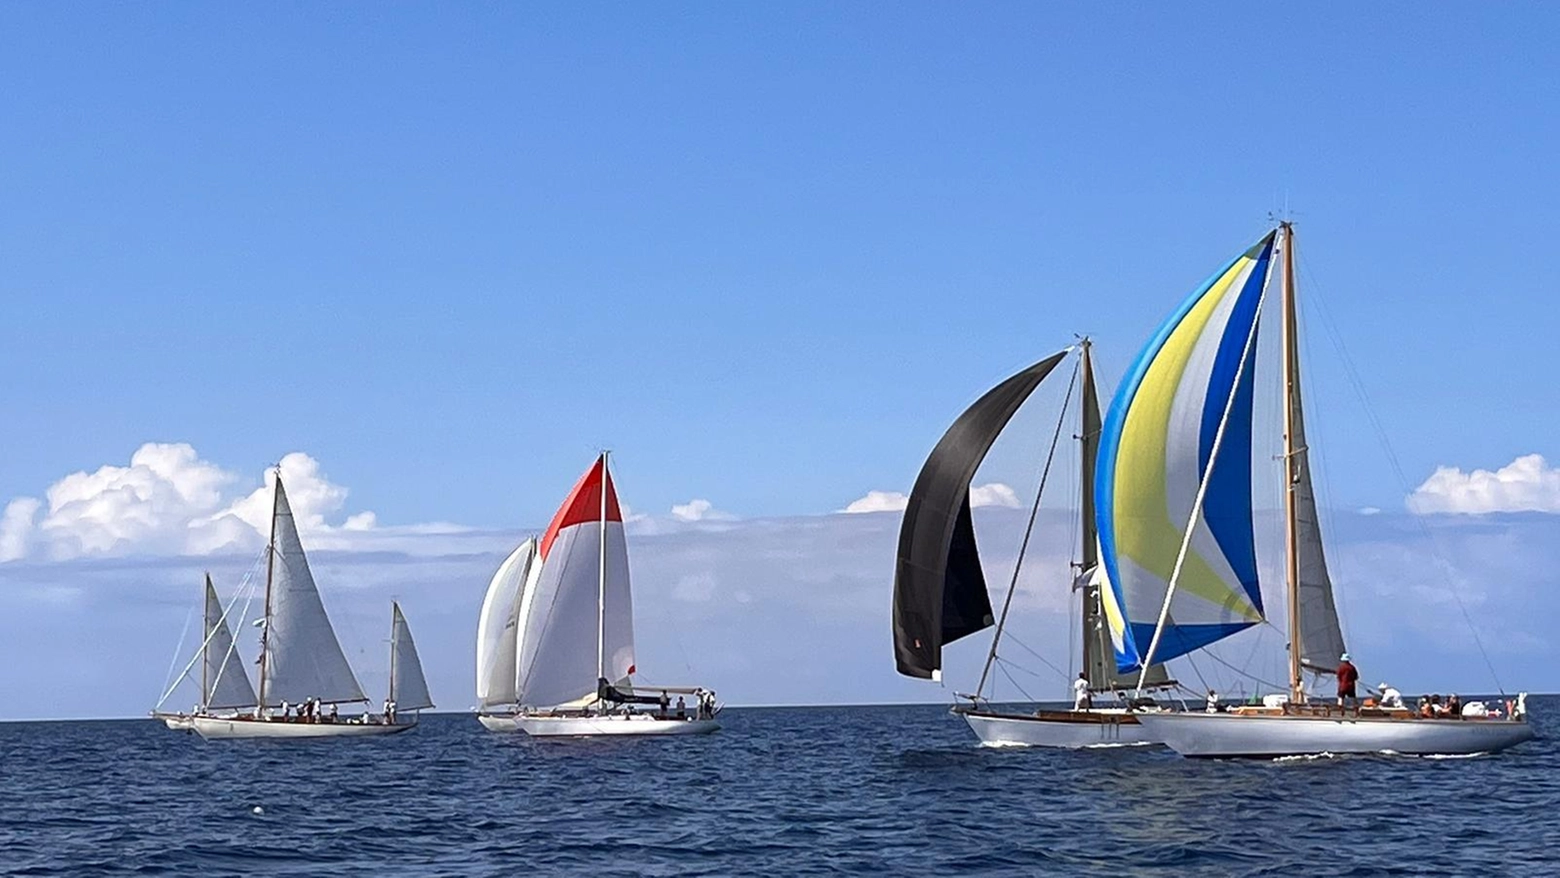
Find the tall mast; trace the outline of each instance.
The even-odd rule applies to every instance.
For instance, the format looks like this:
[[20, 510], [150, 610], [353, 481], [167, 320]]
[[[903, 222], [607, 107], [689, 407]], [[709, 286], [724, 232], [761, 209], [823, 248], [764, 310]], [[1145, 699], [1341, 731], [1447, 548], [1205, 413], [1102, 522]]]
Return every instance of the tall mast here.
[[1299, 563], [1297, 529], [1296, 463], [1299, 450], [1295, 447], [1294, 412], [1299, 380], [1294, 265], [1294, 235], [1291, 222], [1280, 223], [1283, 239], [1283, 317], [1282, 326], [1283, 356], [1285, 513], [1285, 537], [1288, 625], [1289, 689], [1291, 703], [1304, 703], [1301, 657], [1299, 606]]
[[210, 607], [209, 596], [213, 588], [209, 571], [205, 575], [205, 590], [202, 595], [202, 602], [204, 624], [201, 663], [202, 667], [201, 702], [203, 707], [210, 699], [209, 662], [209, 650], [213, 624], [210, 615]]
[[[1079, 558], [1079, 575], [1085, 574], [1097, 564], [1096, 535], [1094, 524], [1095, 506], [1093, 493], [1099, 426], [1091, 357], [1091, 340], [1086, 337], [1080, 340], [1083, 378], [1080, 411], [1080, 482], [1081, 486], [1080, 511], [1081, 525], [1080, 529], [1081, 547]], [[1099, 598], [1096, 590], [1085, 583], [1082, 596], [1081, 662], [1083, 671], [1092, 677], [1095, 634], [1094, 626], [1098, 624], [1097, 603]]]
[[259, 685], [257, 701], [257, 717], [263, 714], [266, 708], [266, 670], [272, 607], [272, 589], [276, 548], [275, 544], [277, 515], [282, 486], [279, 464], [275, 469], [275, 484], [273, 492], [273, 507], [267, 557], [267, 570], [265, 600], [259, 668]]
[[600, 513], [600, 529], [598, 577], [598, 679], [605, 679], [604, 633], [607, 539], [607, 493], [609, 484], [608, 465], [609, 452], [604, 451], [601, 456]]
[[394, 703], [397, 699], [396, 686], [396, 675], [397, 641], [399, 625], [397, 624], [400, 613], [398, 603], [393, 600], [392, 605], [392, 628], [390, 642], [390, 665], [388, 695], [388, 700]]

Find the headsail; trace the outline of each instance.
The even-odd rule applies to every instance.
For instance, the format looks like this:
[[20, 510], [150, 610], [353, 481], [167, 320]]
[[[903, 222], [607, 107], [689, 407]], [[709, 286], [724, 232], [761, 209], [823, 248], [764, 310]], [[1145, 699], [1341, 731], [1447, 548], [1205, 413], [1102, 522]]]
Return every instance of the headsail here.
[[271, 574], [268, 597], [269, 611], [264, 635], [263, 688], [267, 707], [279, 705], [282, 701], [299, 702], [316, 697], [326, 702], [349, 702], [366, 700], [337, 639], [312, 576], [279, 474], [275, 480]]
[[244, 662], [235, 649], [234, 639], [209, 574], [205, 581], [205, 646], [203, 655], [202, 704], [206, 709], [223, 709], [254, 706], [257, 702], [255, 693], [248, 678]]
[[409, 627], [398, 603], [392, 603], [392, 617], [390, 699], [396, 703], [398, 710], [417, 710], [433, 707], [423, 670]]
[[940, 675], [942, 646], [994, 624], [993, 613], [981, 566], [972, 523], [969, 498], [970, 483], [991, 445], [1016, 411], [1068, 352], [1063, 350], [1000, 383], [959, 416], [933, 450], [914, 483], [901, 526], [894, 589], [893, 620], [896, 666], [902, 675], [935, 679]]
[[504, 560], [491, 580], [481, 609], [477, 637], [476, 685], [479, 703], [483, 708], [517, 703], [516, 680], [518, 640], [518, 621], [526, 583], [536, 558], [537, 540], [533, 537], [523, 542]]
[[[1120, 675], [1117, 671], [1111, 637], [1103, 612], [1102, 595], [1109, 589], [1108, 578], [1099, 563], [1098, 536], [1095, 524], [1095, 473], [1102, 423], [1089, 343], [1085, 338], [1082, 348], [1080, 504], [1081, 546], [1078, 586], [1082, 591], [1083, 618], [1082, 623], [1083, 665], [1090, 689], [1101, 691], [1122, 691], [1137, 686], [1137, 674]], [[1170, 678], [1163, 664], [1156, 662], [1149, 670], [1144, 686], [1151, 687], [1168, 683]]]
[[[1104, 422], [1096, 485], [1097, 519], [1103, 564], [1111, 586], [1104, 602], [1120, 673], [1138, 668], [1152, 641], [1189, 524], [1192, 533], [1154, 660], [1162, 662], [1218, 641], [1264, 619], [1256, 566], [1251, 499], [1252, 393], [1255, 335], [1275, 237], [1271, 233], [1200, 286], [1159, 329], [1128, 370]], [[1205, 477], [1207, 482], [1201, 508], [1195, 508]]]
[[[523, 601], [519, 653], [519, 702], [526, 706], [549, 707], [595, 699], [598, 689], [598, 618], [605, 661], [604, 675], [614, 685], [628, 686], [635, 668], [631, 594], [626, 543], [619, 502], [603, 457], [599, 459], [574, 487], [548, 527], [538, 547], [540, 570]], [[598, 613], [603, 523], [605, 527], [605, 583], [602, 612]], [[603, 519], [603, 490], [605, 494], [605, 523]]]

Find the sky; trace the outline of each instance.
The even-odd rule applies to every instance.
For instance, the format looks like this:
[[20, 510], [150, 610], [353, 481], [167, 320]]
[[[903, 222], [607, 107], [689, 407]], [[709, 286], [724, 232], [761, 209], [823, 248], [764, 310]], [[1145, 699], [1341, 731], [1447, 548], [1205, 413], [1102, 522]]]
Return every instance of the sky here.
[[[516, 540], [544, 524], [598, 449], [611, 447], [624, 501], [642, 517], [631, 530], [643, 668], [710, 679], [736, 704], [947, 699], [949, 690], [896, 678], [887, 641], [897, 500], [952, 417], [1001, 378], [1088, 334], [1107, 390], [1171, 307], [1284, 214], [1297, 221], [1308, 417], [1346, 625], [1366, 664], [1413, 686], [1490, 687], [1471, 627], [1509, 685], [1560, 689], [1549, 637], [1560, 492], [1553, 378], [1560, 313], [1543, 261], [1559, 211], [1560, 61], [1546, 48], [1560, 13], [1547, 7], [1273, 10], [1235, 20], [1216, 4], [1162, 9], [913, 4], [640, 7], [626, 4], [211, 8], [192, 3], [109, 7], [13, 3], [0, 12], [0, 286], [0, 508], [0, 717], [135, 715], [155, 701], [206, 567], [231, 594], [259, 551], [252, 513], [265, 468], [284, 459], [314, 491], [304, 537], [343, 637], [371, 678], [393, 594], [403, 598], [441, 707], [467, 707], [475, 610], [487, 578]], [[1043, 391], [982, 469], [989, 578], [1004, 583], [1059, 395]], [[1062, 666], [1069, 608], [1037, 578], [1025, 618]]]

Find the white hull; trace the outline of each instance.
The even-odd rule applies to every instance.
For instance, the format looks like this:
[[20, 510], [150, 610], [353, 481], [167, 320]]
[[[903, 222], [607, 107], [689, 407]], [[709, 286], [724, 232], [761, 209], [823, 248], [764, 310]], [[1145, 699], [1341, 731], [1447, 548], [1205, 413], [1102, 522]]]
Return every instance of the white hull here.
[[248, 719], [204, 717], [195, 717], [190, 720], [194, 730], [206, 739], [274, 738], [296, 739], [375, 736], [399, 733], [415, 728], [416, 722], [392, 724], [335, 722], [331, 723], [305, 723]]
[[1140, 714], [1139, 721], [1151, 733], [1184, 757], [1274, 757], [1329, 754], [1392, 753], [1415, 755], [1463, 755], [1498, 751], [1533, 738], [1533, 728], [1525, 721], [1461, 719], [1398, 719], [1386, 717], [1357, 717], [1297, 715], [1263, 715], [1188, 713]]
[[960, 710], [961, 714], [985, 747], [1044, 747], [1073, 749], [1097, 747], [1141, 746], [1161, 743], [1130, 715], [1124, 712], [1076, 711], [1066, 718], [1054, 718], [1007, 714], [978, 713]]
[[188, 731], [193, 730], [193, 717], [187, 715], [169, 714], [159, 714], [155, 716], [162, 721], [168, 729], [178, 731]]
[[721, 727], [716, 720], [680, 719], [661, 719], [649, 714], [603, 716], [495, 715], [479, 714], [478, 719], [488, 730], [508, 732], [521, 731], [533, 737], [662, 736], [709, 734]]

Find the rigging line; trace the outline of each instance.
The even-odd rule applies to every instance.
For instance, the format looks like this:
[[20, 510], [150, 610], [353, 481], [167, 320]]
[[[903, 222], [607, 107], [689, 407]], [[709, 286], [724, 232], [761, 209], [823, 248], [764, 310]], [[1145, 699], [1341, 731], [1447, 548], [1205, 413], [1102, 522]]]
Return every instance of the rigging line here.
[[[1321, 315], [1330, 340], [1338, 354], [1346, 375], [1362, 406], [1398, 482], [1399, 490], [1406, 496], [1411, 496], [1406, 475], [1384, 427], [1371, 404], [1365, 385], [1324, 302], [1324, 297], [1313, 294], [1310, 298], [1318, 302], [1317, 312]], [[1411, 516], [1432, 549], [1431, 553], [1447, 584], [1484, 663], [1501, 695], [1507, 694], [1462, 598], [1450, 565], [1441, 549], [1440, 541], [1426, 524], [1422, 516], [1410, 510]], [[1309, 285], [1315, 288], [1321, 286], [1307, 267], [1303, 267]]]
[[[178, 643], [165, 675], [164, 688], [167, 689], [177, 664], [178, 659], [182, 652], [189, 629], [195, 607], [190, 607], [187, 613]], [[162, 702], [160, 700], [157, 707], [161, 707]]]
[[1016, 636], [1009, 634], [1007, 639], [1019, 646], [1051, 670], [1059, 675], [1064, 680], [1070, 680], [1071, 676], [1062, 670], [1039, 653], [1018, 639]]
[[1012, 578], [1003, 605], [986, 663], [975, 694], [980, 697], [1001, 639], [1023, 563], [1038, 513], [1074, 388], [1077, 384], [1082, 360], [1075, 360], [1073, 373], [1065, 396], [1042, 471], [1028, 521], [1015, 563]]
[[[164, 692], [157, 702], [155, 709], [160, 709], [176, 688], [190, 674], [196, 663], [203, 660], [205, 651], [215, 633], [218, 626], [213, 626], [213, 630], [207, 633], [192, 658], [175, 680]], [[226, 621], [232, 606], [231, 602], [218, 619], [219, 625]], [[203, 610], [203, 621], [205, 597], [204, 591], [202, 591], [201, 603]], [[250, 574], [246, 574], [246, 581]]]
[[[211, 685], [212, 693], [216, 691], [222, 677], [231, 659], [237, 655], [237, 637], [230, 637], [230, 641], [217, 672], [216, 678], [212, 680]], [[247, 573], [241, 584], [239, 594], [243, 594], [245, 598], [244, 606], [239, 616], [240, 624], [246, 619], [256, 591], [255, 584]], [[237, 593], [228, 606], [228, 610], [224, 612], [224, 619], [238, 599]], [[241, 658], [239, 664], [242, 668]], [[247, 672], [245, 678], [247, 684]]]
[[1025, 700], [1034, 703], [1039, 703], [1036, 699], [1026, 691], [1008, 671], [1006, 661], [998, 664], [999, 669], [1008, 680], [1023, 696]]

